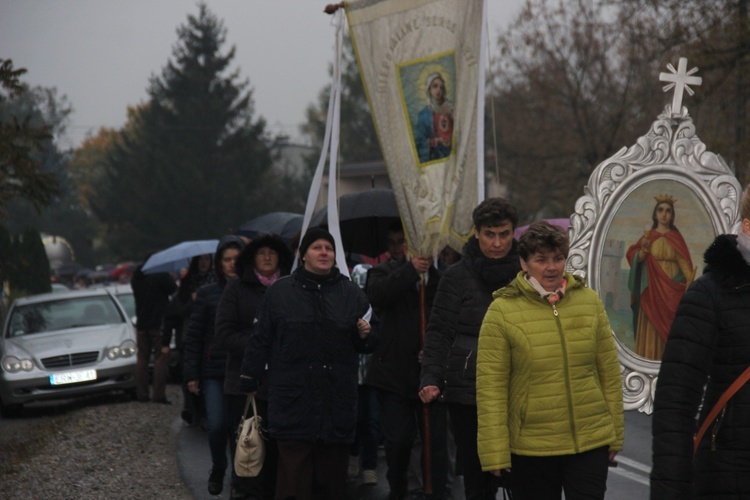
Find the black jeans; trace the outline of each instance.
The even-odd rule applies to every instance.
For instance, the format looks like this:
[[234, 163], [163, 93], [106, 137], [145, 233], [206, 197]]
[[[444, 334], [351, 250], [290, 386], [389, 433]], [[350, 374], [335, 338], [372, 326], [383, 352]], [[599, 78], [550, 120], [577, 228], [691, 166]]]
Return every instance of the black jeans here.
[[478, 426], [476, 406], [453, 403], [448, 403], [453, 433], [456, 444], [456, 460], [457, 474], [463, 474], [465, 500], [494, 500], [501, 480], [489, 472], [483, 472], [479, 460], [477, 448], [477, 432]]
[[605, 446], [577, 454], [545, 457], [511, 455], [511, 486], [514, 500], [559, 500], [564, 490], [566, 500], [604, 500], [608, 470], [609, 447]]
[[[384, 441], [386, 460], [388, 468], [387, 475], [391, 498], [404, 498], [407, 493], [407, 474], [412, 446], [419, 430], [421, 435], [424, 412], [422, 403], [417, 399], [410, 399], [391, 392], [378, 390], [378, 399], [380, 407], [381, 430]], [[435, 402], [429, 405], [430, 433], [431, 480], [432, 492], [431, 498], [438, 499], [444, 498], [446, 485], [448, 461], [447, 456], [447, 412], [444, 404]]]

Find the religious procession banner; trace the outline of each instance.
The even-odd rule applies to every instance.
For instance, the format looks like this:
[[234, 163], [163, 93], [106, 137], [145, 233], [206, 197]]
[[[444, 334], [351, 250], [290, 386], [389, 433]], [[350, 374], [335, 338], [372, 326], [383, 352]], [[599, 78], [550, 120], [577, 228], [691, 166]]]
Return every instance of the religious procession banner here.
[[389, 175], [411, 250], [421, 255], [434, 255], [447, 244], [459, 251], [472, 233], [471, 213], [479, 200], [479, 167], [478, 120], [483, 109], [480, 87], [481, 46], [484, 0], [355, 0], [346, 3], [346, 12], [355, 51]]

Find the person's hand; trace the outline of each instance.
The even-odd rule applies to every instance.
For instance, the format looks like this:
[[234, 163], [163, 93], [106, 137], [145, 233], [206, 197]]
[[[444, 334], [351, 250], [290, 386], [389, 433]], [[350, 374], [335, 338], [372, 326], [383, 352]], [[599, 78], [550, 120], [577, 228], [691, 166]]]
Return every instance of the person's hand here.
[[640, 241], [640, 245], [642, 249], [647, 250], [648, 250], [650, 246], [650, 242], [648, 238], [644, 236]]
[[618, 452], [616, 451], [610, 451], [609, 454], [608, 458], [610, 467], [616, 467], [617, 463], [615, 459]]
[[166, 346], [162, 346], [161, 351], [162, 354], [168, 355], [170, 352], [170, 348], [167, 344]]
[[421, 350], [418, 353], [418, 362], [421, 363], [422, 363], [424, 356], [424, 352], [425, 351]]
[[436, 386], [426, 386], [419, 391], [419, 397], [422, 402], [426, 404], [430, 403], [434, 400], [439, 396], [440, 392], [439, 388]]
[[357, 323], [358, 333], [361, 339], [365, 339], [369, 334], [371, 330], [371, 325], [364, 319], [360, 318]]
[[190, 392], [196, 395], [200, 395], [200, 391], [199, 382], [196, 380], [192, 380], [187, 382], [187, 387]]
[[430, 267], [432, 264], [433, 260], [432, 256], [415, 256], [411, 258], [411, 262], [417, 272], [421, 274], [428, 272]]

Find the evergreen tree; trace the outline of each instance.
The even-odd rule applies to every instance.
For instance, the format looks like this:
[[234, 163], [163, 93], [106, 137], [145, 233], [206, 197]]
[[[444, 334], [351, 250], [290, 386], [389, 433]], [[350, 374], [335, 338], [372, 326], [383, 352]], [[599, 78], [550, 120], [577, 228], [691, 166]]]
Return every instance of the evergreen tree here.
[[150, 100], [140, 107], [129, 110], [129, 121], [107, 154], [104, 165], [107, 173], [98, 195], [90, 200], [94, 212], [107, 227], [107, 244], [122, 257], [139, 258], [148, 250], [161, 248], [186, 240], [213, 238], [227, 232], [246, 219], [266, 211], [260, 178], [270, 165], [270, 155], [264, 140], [265, 121], [261, 118], [253, 120], [254, 106], [248, 80], [240, 81], [238, 72], [228, 70], [236, 50], [221, 53], [227, 35], [224, 25], [200, 3], [198, 16], [189, 16], [187, 24], [177, 29], [178, 42], [160, 77], [152, 77], [148, 90]]
[[65, 97], [58, 97], [56, 89], [36, 87], [25, 91], [0, 105], [0, 115], [16, 117], [26, 123], [29, 127], [46, 130], [46, 135], [38, 141], [36, 150], [28, 152], [30, 159], [36, 163], [40, 174], [51, 177], [57, 187], [55, 196], [50, 196], [45, 206], [38, 206], [30, 199], [18, 196], [8, 201], [5, 208], [8, 215], [6, 225], [11, 234], [19, 234], [27, 227], [33, 227], [42, 232], [62, 236], [73, 245], [80, 260], [92, 265], [91, 251], [94, 228], [91, 219], [84, 209], [78, 198], [75, 183], [68, 172], [69, 154], [60, 150], [54, 139], [63, 135], [71, 109]]
[[50, 272], [50, 265], [39, 232], [32, 228], [26, 228], [17, 240], [14, 254], [16, 263], [15, 280], [11, 282], [11, 288], [14, 292], [21, 291], [30, 294], [46, 293], [51, 291]]
[[11, 293], [11, 299], [16, 297], [51, 292], [50, 264], [39, 232], [32, 228], [25, 228], [23, 232], [12, 238], [4, 227], [0, 231], [0, 254], [3, 264], [0, 278], [9, 282]]
[[13, 244], [8, 230], [2, 225], [0, 225], [0, 286], [4, 286], [4, 282], [11, 280], [13, 273], [12, 263], [13, 253]]
[[58, 192], [57, 181], [52, 173], [43, 171], [35, 153], [43, 148], [43, 142], [51, 137], [51, 128], [49, 124], [36, 122], [28, 114], [18, 113], [8, 105], [15, 100], [23, 98], [30, 90], [20, 82], [20, 76], [25, 73], [26, 69], [14, 69], [12, 61], [0, 59], [0, 217], [7, 216], [6, 207], [10, 200], [21, 198], [29, 201], [37, 211], [49, 204]]

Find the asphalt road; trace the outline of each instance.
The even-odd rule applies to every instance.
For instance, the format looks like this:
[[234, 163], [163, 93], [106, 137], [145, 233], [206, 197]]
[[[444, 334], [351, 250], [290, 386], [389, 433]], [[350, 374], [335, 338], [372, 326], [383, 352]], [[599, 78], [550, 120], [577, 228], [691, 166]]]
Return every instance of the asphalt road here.
[[[618, 456], [618, 467], [610, 469], [607, 486], [606, 500], [616, 500], [647, 499], [649, 494], [648, 477], [651, 466], [651, 417], [636, 411], [630, 411], [625, 414], [626, 429], [624, 450]], [[183, 479], [196, 500], [218, 498], [207, 493], [207, 480], [211, 464], [206, 433], [198, 428], [186, 426], [181, 420], [177, 419], [174, 424], [179, 435], [178, 459]], [[349, 482], [349, 500], [383, 500], [388, 498], [388, 488], [385, 476], [385, 460], [381, 448], [378, 464], [379, 483], [374, 486], [366, 486], [355, 480]], [[229, 498], [229, 476], [227, 475], [222, 498]], [[453, 499], [459, 500], [462, 495], [456, 494]], [[500, 492], [497, 499], [503, 499]]]

